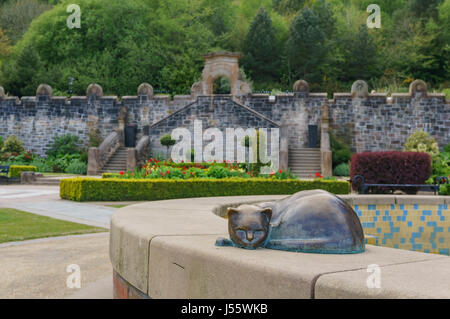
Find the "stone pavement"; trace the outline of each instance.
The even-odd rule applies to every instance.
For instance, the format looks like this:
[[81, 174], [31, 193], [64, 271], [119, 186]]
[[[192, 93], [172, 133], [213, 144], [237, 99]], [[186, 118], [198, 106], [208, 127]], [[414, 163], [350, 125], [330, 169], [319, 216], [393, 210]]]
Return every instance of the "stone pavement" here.
[[[10, 244], [1, 244], [0, 249], [0, 299], [33, 298], [64, 298], [81, 294], [82, 298], [112, 298], [112, 268], [109, 259], [109, 232], [108, 233], [94, 234], [43, 239]], [[68, 265], [78, 265], [80, 270], [81, 288], [69, 288], [66, 283], [69, 277], [75, 273], [67, 272]], [[92, 287], [98, 287], [93, 291]]]
[[59, 219], [100, 227], [109, 228], [110, 219], [112, 214], [116, 211], [116, 208], [98, 205], [83, 203], [79, 203], [60, 199], [59, 194], [59, 186], [42, 186], [20, 185], [10, 185], [0, 187], [0, 207], [4, 207], [13, 208], [37, 214]]
[[[11, 298], [112, 298], [112, 269], [109, 257], [109, 233], [93, 234], [47, 238], [18, 242], [0, 244], [0, 299]], [[50, 217], [95, 226], [109, 228], [110, 217], [118, 209], [99, 204], [78, 203], [69, 201], [61, 200], [59, 196], [59, 186], [10, 185], [2, 186], [0, 188], [0, 207], [8, 207]], [[67, 272], [67, 267], [72, 264], [80, 266], [81, 276], [81, 288], [68, 288], [66, 282], [71, 273]]]

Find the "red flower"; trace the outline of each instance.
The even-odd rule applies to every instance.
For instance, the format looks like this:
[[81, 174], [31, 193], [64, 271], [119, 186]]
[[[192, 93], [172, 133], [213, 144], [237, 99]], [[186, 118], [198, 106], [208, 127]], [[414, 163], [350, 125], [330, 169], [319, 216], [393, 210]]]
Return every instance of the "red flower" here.
[[123, 176], [124, 174], [124, 172], [122, 171], [120, 171], [120, 175]]
[[316, 177], [320, 177], [321, 176], [320, 172], [316, 172], [315, 175]]
[[186, 174], [185, 170], [184, 172], [183, 170], [182, 174]]
[[168, 170], [167, 169], [166, 174], [170, 174], [170, 170]]
[[279, 171], [280, 175], [282, 172], [281, 168]]

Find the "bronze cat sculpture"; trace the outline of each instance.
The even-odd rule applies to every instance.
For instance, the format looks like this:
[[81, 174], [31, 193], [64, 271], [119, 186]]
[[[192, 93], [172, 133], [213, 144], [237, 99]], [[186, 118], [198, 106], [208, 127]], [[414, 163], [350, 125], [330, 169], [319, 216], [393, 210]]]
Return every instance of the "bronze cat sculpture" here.
[[365, 245], [363, 229], [357, 215], [351, 206], [341, 199], [331, 193], [321, 190], [312, 190], [310, 191], [302, 191], [280, 200], [253, 205], [242, 205], [236, 208], [228, 208], [227, 213], [230, 239], [220, 238], [216, 241], [216, 246], [231, 246], [249, 249], [264, 248], [288, 251], [329, 254], [343, 254], [360, 253], [365, 250]]

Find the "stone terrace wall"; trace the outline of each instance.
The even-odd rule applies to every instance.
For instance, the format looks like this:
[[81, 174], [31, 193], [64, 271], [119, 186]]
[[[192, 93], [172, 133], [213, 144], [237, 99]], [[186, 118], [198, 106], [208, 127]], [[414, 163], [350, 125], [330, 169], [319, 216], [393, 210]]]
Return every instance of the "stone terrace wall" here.
[[[279, 127], [276, 123], [251, 109], [241, 104], [230, 95], [216, 95], [214, 96], [198, 96], [196, 101], [159, 122], [154, 124], [150, 129], [150, 147], [153, 153], [166, 152], [165, 147], [162, 147], [159, 141], [162, 136], [166, 134], [170, 134], [174, 128], [186, 128], [191, 132], [192, 142], [192, 148], [194, 148], [193, 139], [201, 137], [194, 136], [194, 120], [201, 120], [203, 131], [209, 128], [217, 128], [223, 133], [224, 143], [223, 155], [225, 156], [227, 143], [233, 142], [226, 140], [226, 128], [233, 128], [235, 129], [240, 128], [244, 129], [251, 128], [265, 128], [269, 129]], [[270, 136], [268, 131], [267, 145], [270, 153]], [[203, 140], [203, 147], [212, 141]], [[233, 145], [236, 145], [236, 140]]]
[[15, 135], [23, 141], [25, 148], [43, 156], [53, 142], [55, 137], [68, 133], [78, 136], [86, 147], [89, 142], [89, 133], [93, 130], [98, 129], [100, 137], [104, 138], [118, 127], [118, 119], [120, 111], [124, 106], [127, 110], [127, 125], [136, 123], [138, 130], [138, 138], [143, 135], [150, 125], [175, 111], [192, 102], [190, 96], [176, 96], [173, 101], [167, 96], [153, 96], [153, 91], [149, 94], [139, 94], [138, 96], [124, 97], [120, 100], [115, 96], [102, 96], [101, 87], [97, 85], [88, 89], [87, 96], [76, 96], [69, 98], [52, 96], [50, 87], [44, 85], [45, 90], [40, 86], [35, 97], [12, 97], [0, 96], [0, 134], [5, 140], [8, 135]]
[[294, 84], [294, 94], [276, 95], [271, 101], [269, 95], [261, 94], [250, 94], [241, 98], [244, 104], [277, 122], [282, 126], [289, 126], [289, 148], [302, 147], [307, 147], [308, 124], [320, 125], [321, 107], [324, 103], [328, 103], [330, 115], [330, 125], [335, 135], [349, 142], [353, 150], [358, 152], [369, 151], [394, 150], [402, 150], [407, 138], [416, 130], [421, 129], [427, 131], [438, 143], [441, 148], [450, 142], [450, 105], [444, 94], [428, 93], [424, 82], [419, 80], [412, 82], [409, 93], [393, 94], [391, 98], [379, 93], [367, 94], [367, 84], [363, 81], [356, 81], [351, 93], [335, 93], [332, 100], [328, 100], [326, 93], [310, 93], [306, 82], [300, 80], [297, 89]]
[[[268, 127], [267, 123], [288, 127], [289, 148], [307, 147], [308, 135], [308, 125], [320, 125], [322, 104], [328, 103], [330, 116], [330, 126], [335, 134], [348, 142], [355, 151], [401, 150], [408, 136], [418, 129], [428, 131], [436, 140], [441, 148], [450, 142], [450, 105], [443, 94], [428, 94], [426, 84], [418, 79], [411, 84], [409, 93], [394, 94], [389, 98], [384, 94], [368, 94], [365, 81], [355, 81], [351, 93], [335, 93], [333, 99], [329, 101], [325, 93], [309, 93], [309, 87], [305, 81], [299, 80], [294, 85], [294, 93], [278, 95], [274, 97], [262, 94], [248, 94], [237, 97], [225, 96], [217, 96], [213, 99], [207, 96], [175, 96], [172, 101], [169, 96], [154, 96], [151, 85], [144, 83], [139, 87], [137, 96], [124, 96], [120, 100], [115, 96], [103, 96], [101, 87], [96, 84], [89, 85], [86, 96], [69, 98], [53, 97], [51, 87], [40, 84], [35, 97], [7, 97], [0, 86], [0, 136], [17, 135], [24, 143], [26, 148], [43, 156], [56, 136], [68, 133], [76, 135], [87, 145], [90, 131], [97, 129], [103, 138], [119, 127], [119, 115], [126, 114], [126, 125], [136, 124], [138, 137], [152, 133], [152, 144], [155, 149], [162, 147], [158, 143], [159, 136], [181, 126], [191, 125], [195, 117], [205, 121], [204, 128], [249, 127]], [[196, 102], [197, 106], [183, 111], [152, 128], [152, 125], [190, 104]], [[257, 112], [249, 112], [240, 103]]]

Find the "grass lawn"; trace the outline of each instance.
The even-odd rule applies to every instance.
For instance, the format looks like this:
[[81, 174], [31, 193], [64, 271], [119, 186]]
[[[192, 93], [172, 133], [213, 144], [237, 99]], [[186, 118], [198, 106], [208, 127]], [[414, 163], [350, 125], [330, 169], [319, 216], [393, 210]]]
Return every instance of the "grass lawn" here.
[[0, 208], [0, 243], [15, 241], [19, 241], [39, 238], [71, 235], [102, 232], [108, 231], [107, 229], [80, 224], [51, 218], [44, 216], [29, 213], [13, 209], [5, 208]]

